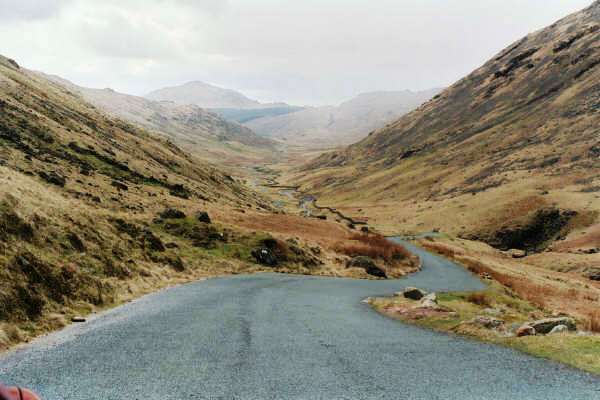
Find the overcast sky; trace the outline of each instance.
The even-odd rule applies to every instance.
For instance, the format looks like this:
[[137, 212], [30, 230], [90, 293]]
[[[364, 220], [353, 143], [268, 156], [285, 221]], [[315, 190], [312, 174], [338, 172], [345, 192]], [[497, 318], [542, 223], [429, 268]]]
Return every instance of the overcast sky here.
[[199, 80], [238, 90], [262, 101], [284, 101], [296, 104], [334, 104], [364, 91], [409, 89], [416, 90], [449, 85], [480, 65], [500, 50], [521, 37], [590, 4], [593, 0], [0, 0], [0, 54], [13, 58], [26, 67], [62, 76], [84, 86], [116, 89], [120, 91], [139, 95], [161, 87]]

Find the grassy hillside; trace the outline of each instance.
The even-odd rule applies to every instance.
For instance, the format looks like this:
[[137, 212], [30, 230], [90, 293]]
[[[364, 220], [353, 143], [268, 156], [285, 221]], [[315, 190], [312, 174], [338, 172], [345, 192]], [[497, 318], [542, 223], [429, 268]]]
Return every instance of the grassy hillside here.
[[[426, 231], [438, 228], [446, 232], [486, 241], [500, 248], [522, 246], [530, 250], [539, 250], [567, 235], [571, 238], [588, 235], [590, 239], [580, 242], [580, 248], [600, 247], [597, 236], [591, 237], [589, 226], [600, 223], [600, 179], [600, 2], [596, 1], [592, 6], [528, 36], [511, 45], [481, 67], [413, 112], [377, 131], [364, 140], [342, 151], [328, 153], [311, 162], [292, 178], [307, 190], [319, 194], [322, 202], [340, 206], [348, 212], [371, 217], [371, 221], [389, 230]], [[535, 244], [519, 244], [523, 235], [536, 236]]]

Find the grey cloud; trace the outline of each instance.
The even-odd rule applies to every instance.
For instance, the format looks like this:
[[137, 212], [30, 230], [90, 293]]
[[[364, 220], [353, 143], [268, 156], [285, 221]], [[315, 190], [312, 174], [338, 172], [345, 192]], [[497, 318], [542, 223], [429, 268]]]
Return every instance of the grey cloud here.
[[45, 0], [41, 1], [37, 0], [0, 0], [0, 20], [5, 21], [20, 21], [39, 20], [48, 18], [57, 15], [63, 7], [69, 3], [69, 0]]

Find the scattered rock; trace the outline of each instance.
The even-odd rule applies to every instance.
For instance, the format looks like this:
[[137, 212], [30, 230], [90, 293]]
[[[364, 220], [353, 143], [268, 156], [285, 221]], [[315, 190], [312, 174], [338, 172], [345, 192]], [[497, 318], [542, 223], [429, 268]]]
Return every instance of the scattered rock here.
[[515, 249], [511, 249], [507, 251], [507, 254], [513, 258], [519, 259], [517, 258], [523, 258], [527, 256], [527, 254], [525, 250]]
[[273, 252], [269, 248], [263, 247], [264, 248], [259, 248], [252, 251], [252, 255], [256, 260], [260, 264], [265, 265], [271, 267], [276, 267], [279, 263], [277, 258]]
[[75, 323], [81, 323], [86, 322], [86, 318], [81, 316], [75, 316], [71, 318], [71, 321]]
[[481, 326], [487, 329], [494, 329], [504, 325], [504, 321], [501, 319], [496, 318], [487, 316], [476, 316], [476, 317], [472, 319], [472, 320], [468, 322], [475, 325]]
[[159, 238], [150, 231], [145, 231], [143, 237], [143, 241], [144, 243], [150, 250], [160, 252], [164, 252], [166, 249], [161, 239]]
[[499, 316], [503, 314], [504, 313], [502, 310], [493, 308], [487, 308], [481, 311], [486, 315], [495, 316]]
[[167, 219], [182, 219], [186, 218], [186, 214], [182, 211], [172, 208], [168, 208], [161, 212], [160, 214], [160, 218]]
[[517, 337], [532, 336], [536, 335], [536, 331], [532, 326], [525, 324], [527, 325], [523, 325], [517, 329], [515, 333]]
[[382, 278], [387, 278], [387, 275], [384, 269], [380, 267], [376, 264], [374, 260], [369, 257], [363, 256], [357, 256], [348, 261], [347, 268], [360, 268], [365, 270], [367, 274], [377, 277]]
[[413, 287], [407, 287], [402, 293], [402, 295], [406, 298], [414, 300], [420, 300], [428, 294], [424, 291], [420, 289]]
[[369, 227], [364, 226], [362, 227], [361, 228], [361, 232], [364, 233], [369, 233]]
[[71, 245], [73, 249], [81, 253], [86, 251], [86, 247], [82, 240], [81, 240], [77, 234], [71, 232], [67, 235], [67, 239]]
[[50, 172], [40, 171], [38, 174], [42, 179], [48, 183], [53, 184], [60, 187], [64, 187], [66, 184], [66, 178], [60, 175], [55, 172], [51, 171]]
[[600, 281], [600, 272], [596, 272], [589, 275], [588, 278], [593, 281]]
[[537, 334], [547, 334], [551, 332], [554, 328], [560, 325], [566, 325], [570, 331], [576, 331], [576, 324], [574, 320], [568, 317], [560, 317], [558, 318], [550, 318], [534, 321], [527, 324], [534, 328]]
[[211, 224], [212, 222], [210, 217], [208, 213], [204, 211], [197, 213], [197, 220], [204, 223]]
[[129, 187], [125, 184], [119, 181], [115, 180], [114, 179], [111, 183], [112, 186], [121, 191], [128, 191]]
[[568, 326], [564, 325], [556, 325], [549, 333], [549, 335], [551, 335], [567, 333], [569, 330]]

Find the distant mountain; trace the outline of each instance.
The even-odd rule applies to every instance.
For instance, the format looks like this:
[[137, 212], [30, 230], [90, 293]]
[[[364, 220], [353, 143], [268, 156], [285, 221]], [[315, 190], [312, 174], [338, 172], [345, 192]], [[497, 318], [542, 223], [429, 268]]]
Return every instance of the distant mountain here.
[[214, 113], [203, 109], [195, 105], [182, 105], [170, 102], [160, 102], [117, 92], [111, 89], [94, 89], [78, 86], [60, 77], [44, 75], [43, 76], [57, 83], [80, 95], [91, 104], [108, 113], [164, 135], [170, 138], [176, 143], [187, 149], [212, 161], [222, 161], [223, 155], [238, 158], [240, 154], [232, 149], [228, 144], [234, 142], [244, 146], [241, 150], [251, 154], [253, 147], [264, 150], [272, 148], [274, 144], [271, 140], [258, 136], [248, 128], [234, 122], [228, 121]]
[[236, 91], [222, 88], [198, 81], [194, 81], [178, 86], [170, 87], [157, 90], [150, 93], [145, 96], [148, 99], [156, 101], [167, 101], [182, 104], [194, 104], [203, 108], [212, 109], [251, 109], [281, 107], [288, 106], [283, 103], [273, 103], [263, 104], [256, 100], [251, 99]]
[[417, 92], [405, 91], [392, 91], [364, 93], [338, 106], [313, 107], [282, 115], [253, 119], [244, 124], [249, 127], [258, 134], [278, 139], [288, 143], [311, 147], [325, 147], [345, 145], [355, 142], [367, 136], [369, 132], [390, 122], [411, 111], [440, 92], [440, 88]]

